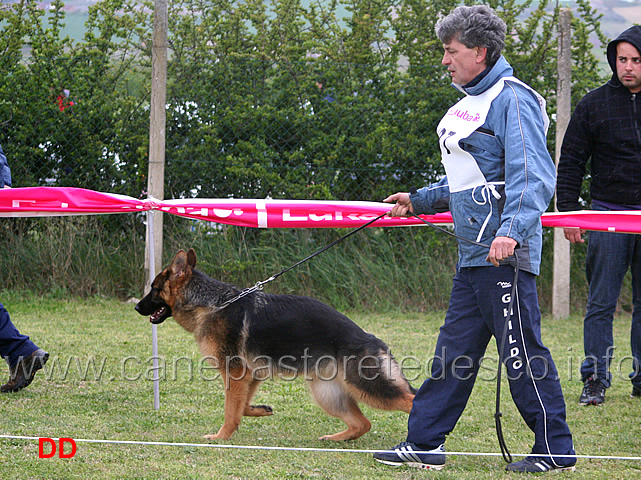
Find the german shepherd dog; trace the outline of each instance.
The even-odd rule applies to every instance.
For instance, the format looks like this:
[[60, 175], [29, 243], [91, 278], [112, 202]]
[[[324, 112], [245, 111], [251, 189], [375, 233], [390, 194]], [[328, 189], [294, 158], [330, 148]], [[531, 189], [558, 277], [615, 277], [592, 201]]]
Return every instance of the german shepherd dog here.
[[225, 388], [224, 424], [216, 434], [206, 435], [205, 439], [229, 439], [238, 428], [243, 416], [272, 416], [272, 407], [250, 404], [261, 380], [278, 375], [286, 379], [303, 375], [315, 400], [328, 414], [342, 419], [348, 428], [340, 433], [322, 436], [322, 440], [350, 440], [358, 438], [370, 430], [371, 425], [358, 406], [359, 401], [380, 409], [410, 412], [416, 390], [411, 387], [384, 342], [363, 330], [351, 320], [329, 306], [313, 298], [290, 295], [279, 295], [254, 292], [224, 306], [225, 302], [236, 297], [241, 292], [237, 287], [213, 279], [196, 269], [196, 253], [192, 249], [179, 251], [169, 266], [156, 276], [149, 293], [135, 307], [138, 313], [150, 317], [151, 323], [158, 324], [171, 316], [186, 330], [193, 333], [201, 353], [220, 372]]

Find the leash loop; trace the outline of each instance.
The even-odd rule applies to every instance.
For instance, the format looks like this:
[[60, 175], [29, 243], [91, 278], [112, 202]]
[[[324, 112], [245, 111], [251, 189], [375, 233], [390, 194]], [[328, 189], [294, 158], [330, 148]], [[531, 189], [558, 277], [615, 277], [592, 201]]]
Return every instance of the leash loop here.
[[516, 265], [512, 288], [511, 290], [510, 301], [508, 305], [508, 311], [500, 345], [499, 356], [499, 363], [497, 369], [497, 384], [496, 389], [495, 416], [495, 427], [499, 444], [503, 458], [508, 464], [512, 463], [513, 459], [511, 454], [508, 449], [503, 433], [501, 418], [502, 414], [500, 410], [501, 388], [501, 383], [503, 360], [503, 351], [507, 342], [507, 325], [511, 318], [513, 313], [513, 308], [516, 296], [516, 289], [518, 280], [519, 264], [518, 256], [515, 254]]
[[414, 217], [423, 223], [439, 231], [455, 238], [472, 244], [478, 246], [490, 249], [490, 245], [485, 244], [478, 241], [474, 241], [458, 235], [446, 229], [424, 219], [418, 215], [414, 213], [409, 213], [409, 215]]

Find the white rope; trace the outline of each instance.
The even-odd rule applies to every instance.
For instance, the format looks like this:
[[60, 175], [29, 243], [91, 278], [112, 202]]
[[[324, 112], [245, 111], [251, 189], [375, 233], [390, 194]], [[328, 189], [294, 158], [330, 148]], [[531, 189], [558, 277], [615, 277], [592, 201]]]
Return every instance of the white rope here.
[[[254, 450], [289, 451], [314, 452], [347, 453], [365, 453], [369, 454], [385, 452], [390, 452], [390, 450], [356, 449], [345, 449], [323, 448], [267, 446], [243, 445], [182, 443], [168, 442], [134, 441], [120, 440], [88, 439], [78, 439], [74, 438], [73, 442], [80, 443], [115, 444], [128, 445], [159, 446], [212, 448], [231, 449]], [[567, 457], [589, 459], [626, 460], [637, 461], [641, 461], [641, 457], [637, 456], [582, 455], [558, 455], [554, 454], [554, 457], [562, 458]], [[445, 455], [468, 456], [494, 456], [501, 457], [502, 453], [480, 452], [446, 452]], [[0, 435], [0, 439], [39, 440], [40, 437], [5, 435]], [[524, 457], [540, 457], [542, 454], [513, 454], [513, 456]], [[60, 440], [60, 438], [51, 437], [52, 440]], [[416, 453], [429, 453], [420, 451]]]

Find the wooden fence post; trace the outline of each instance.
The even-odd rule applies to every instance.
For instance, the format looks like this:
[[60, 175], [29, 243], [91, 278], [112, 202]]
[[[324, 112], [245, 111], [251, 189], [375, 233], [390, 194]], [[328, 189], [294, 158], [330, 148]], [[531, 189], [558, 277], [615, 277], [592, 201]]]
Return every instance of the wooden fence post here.
[[[555, 156], [555, 162], [558, 167], [562, 142], [571, 114], [571, 10], [563, 7], [560, 11], [559, 24], [559, 43], [557, 65], [558, 76], [557, 83], [556, 141]], [[553, 284], [552, 312], [554, 319], [567, 318], [570, 313], [570, 242], [565, 239], [562, 228], [554, 228], [554, 235]], [[556, 197], [555, 199], [555, 211], [556, 209]]]
[[[154, 9], [154, 23], [152, 53], [152, 70], [150, 116], [150, 137], [148, 179], [148, 198], [164, 200], [164, 177], [166, 133], [166, 100], [167, 66], [168, 8], [167, 0], [155, 0]], [[146, 293], [150, 290], [154, 275], [162, 269], [163, 234], [163, 217], [161, 211], [148, 211], [148, 216], [145, 252]], [[159, 410], [159, 377], [157, 332], [156, 325], [152, 325], [153, 378], [154, 394], [154, 409]]]

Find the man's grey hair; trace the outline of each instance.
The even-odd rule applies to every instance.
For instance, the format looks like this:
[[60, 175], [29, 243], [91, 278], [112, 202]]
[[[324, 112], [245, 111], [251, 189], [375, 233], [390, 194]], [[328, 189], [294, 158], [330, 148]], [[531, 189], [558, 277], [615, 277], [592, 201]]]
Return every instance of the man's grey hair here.
[[484, 5], [460, 6], [451, 11], [448, 15], [438, 20], [435, 27], [436, 34], [443, 44], [447, 44], [456, 39], [468, 48], [487, 47], [487, 66], [493, 66], [499, 58], [505, 44], [506, 26], [505, 22], [497, 16], [493, 9]]

